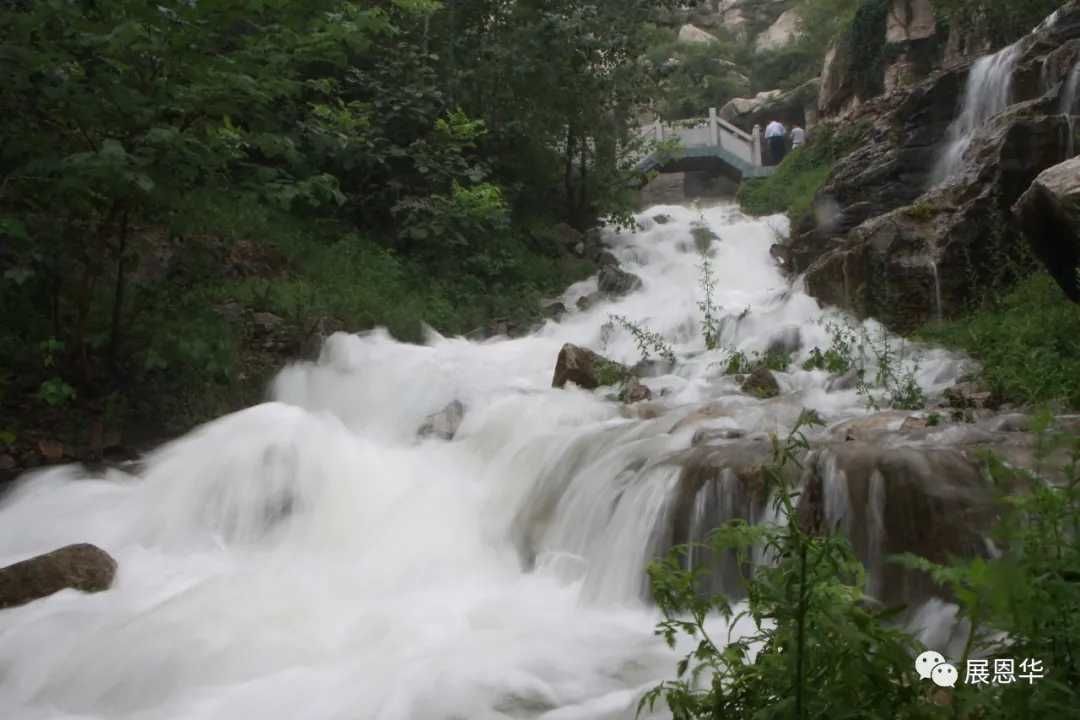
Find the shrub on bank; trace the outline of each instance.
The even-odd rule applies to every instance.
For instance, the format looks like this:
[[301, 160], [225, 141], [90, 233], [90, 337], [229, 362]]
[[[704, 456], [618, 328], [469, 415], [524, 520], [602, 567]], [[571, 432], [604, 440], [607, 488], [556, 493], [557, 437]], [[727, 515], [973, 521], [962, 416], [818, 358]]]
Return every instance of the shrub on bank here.
[[1057, 284], [1046, 273], [1035, 273], [987, 306], [963, 318], [925, 327], [919, 333], [924, 339], [967, 352], [982, 363], [984, 376], [992, 391], [1003, 400], [1021, 403], [1060, 401], [1072, 408], [1080, 408], [1080, 306], [1068, 301]]

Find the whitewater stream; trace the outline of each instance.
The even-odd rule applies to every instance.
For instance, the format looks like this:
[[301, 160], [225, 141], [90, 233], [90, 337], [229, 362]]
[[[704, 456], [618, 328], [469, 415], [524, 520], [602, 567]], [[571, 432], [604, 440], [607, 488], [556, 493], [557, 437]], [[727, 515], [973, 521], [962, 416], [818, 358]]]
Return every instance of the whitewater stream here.
[[[830, 391], [827, 373], [799, 369], [813, 346], [829, 347], [828, 312], [784, 278], [768, 250], [787, 226], [784, 218], [749, 219], [728, 204], [704, 209], [657, 206], [640, 215], [642, 230], [606, 238], [621, 267], [643, 279], [641, 290], [579, 310], [574, 302], [597, 289], [595, 277], [570, 288], [562, 300], [571, 311], [525, 337], [477, 342], [433, 336], [425, 346], [398, 343], [382, 332], [329, 337], [318, 360], [283, 368], [270, 390], [273, 401], [219, 419], [157, 450], [129, 474], [116, 469], [94, 478], [76, 466], [47, 470], [24, 479], [0, 504], [0, 565], [75, 542], [95, 542], [118, 560], [119, 570], [112, 590], [90, 596], [70, 590], [0, 613], [0, 716], [7, 718], [242, 719], [630, 718], [640, 692], [674, 675], [676, 656], [653, 633], [658, 614], [648, 601], [645, 565], [661, 548], [659, 528], [673, 498], [681, 467], [672, 461], [702, 428], [785, 433], [804, 406], [817, 409], [831, 425], [868, 413], [855, 389]], [[665, 335], [680, 359], [671, 372], [644, 378], [655, 400], [627, 407], [599, 391], [551, 388], [555, 360], [564, 342], [587, 346], [630, 365], [640, 358], [632, 336], [607, 324], [614, 312]], [[754, 353], [781, 339], [799, 338], [792, 366], [777, 376], [782, 396], [762, 401], [740, 391], [736, 378], [723, 374], [726, 350], [706, 351], [700, 324], [700, 258], [691, 231], [699, 223], [717, 234], [709, 248], [725, 349]], [[964, 369], [962, 358], [927, 348], [919, 359], [918, 380], [929, 393], [951, 384]], [[454, 440], [416, 438], [425, 418], [457, 400], [467, 409]]]

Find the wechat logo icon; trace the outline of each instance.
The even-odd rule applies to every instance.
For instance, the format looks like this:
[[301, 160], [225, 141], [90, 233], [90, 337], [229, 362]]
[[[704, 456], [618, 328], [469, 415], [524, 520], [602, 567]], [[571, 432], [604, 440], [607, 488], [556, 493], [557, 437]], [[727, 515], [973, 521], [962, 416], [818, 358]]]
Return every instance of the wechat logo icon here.
[[918, 656], [915, 661], [915, 669], [922, 680], [931, 679], [938, 687], [955, 687], [959, 674], [956, 667], [946, 662], [944, 656], [935, 651], [925, 651]]

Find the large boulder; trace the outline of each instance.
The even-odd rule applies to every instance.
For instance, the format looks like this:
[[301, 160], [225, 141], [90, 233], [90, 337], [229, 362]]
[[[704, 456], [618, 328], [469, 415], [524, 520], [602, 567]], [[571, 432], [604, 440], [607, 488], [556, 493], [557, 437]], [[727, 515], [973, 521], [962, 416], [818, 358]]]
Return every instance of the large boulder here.
[[1014, 206], [1014, 212], [1023, 232], [1034, 251], [1071, 300], [1080, 302], [1080, 195], [1080, 156], [1051, 167], [1041, 173]]
[[18, 606], [68, 588], [88, 592], [106, 591], [112, 584], [117, 568], [117, 562], [102, 549], [90, 544], [74, 544], [0, 568], [0, 608]]
[[796, 40], [801, 31], [801, 17], [798, 8], [790, 8], [781, 14], [772, 25], [771, 25], [754, 40], [754, 51], [761, 52], [777, 50], [786, 47]]
[[750, 39], [776, 22], [777, 18], [794, 4], [793, 0], [712, 0], [697, 4], [691, 18], [692, 22], [701, 27], [727, 33], [743, 39]]
[[748, 132], [756, 125], [764, 128], [771, 120], [778, 120], [789, 128], [795, 124], [807, 126], [813, 125], [817, 117], [816, 102], [819, 91], [819, 81], [815, 78], [789, 91], [774, 90], [761, 92], [751, 98], [734, 98], [724, 105], [718, 112], [720, 118]]
[[610, 360], [589, 349], [567, 343], [561, 349], [557, 359], [552, 384], [554, 388], [563, 388], [569, 381], [584, 389], [593, 389], [606, 385], [613, 385], [629, 375], [628, 370], [620, 364]]
[[936, 34], [937, 24], [931, 0], [892, 0], [887, 18], [886, 35], [886, 42], [892, 44], [924, 39], [931, 37]]
[[635, 275], [622, 270], [618, 266], [608, 265], [600, 270], [598, 277], [598, 290], [607, 295], [619, 296], [624, 295], [639, 289], [642, 285], [641, 279]]
[[780, 394], [780, 387], [775, 377], [771, 371], [764, 367], [757, 367], [750, 375], [745, 378], [741, 384], [741, 389], [745, 392], [759, 398], [764, 399], [775, 397]]

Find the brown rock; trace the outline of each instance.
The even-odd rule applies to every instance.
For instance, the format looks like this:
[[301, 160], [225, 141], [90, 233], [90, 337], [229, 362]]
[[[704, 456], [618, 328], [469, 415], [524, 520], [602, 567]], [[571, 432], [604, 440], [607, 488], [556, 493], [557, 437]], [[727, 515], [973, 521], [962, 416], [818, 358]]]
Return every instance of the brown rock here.
[[116, 561], [103, 550], [91, 544], [77, 544], [63, 547], [48, 553], [27, 559], [0, 569], [0, 608], [14, 607], [47, 596], [64, 589], [71, 588], [87, 592], [96, 592], [106, 590], [111, 586], [117, 567]]
[[40, 439], [37, 444], [38, 450], [47, 463], [56, 463], [62, 461], [64, 454], [64, 449], [62, 444], [58, 441], [50, 439]]
[[552, 387], [563, 388], [570, 381], [583, 389], [594, 389], [603, 385], [612, 384], [627, 372], [624, 367], [599, 355], [591, 350], [567, 343], [562, 347], [557, 360], [552, 383]]
[[741, 387], [743, 391], [762, 399], [774, 397], [780, 394], [780, 390], [779, 385], [774, 375], [769, 369], [762, 367], [758, 367], [742, 382]]
[[652, 391], [635, 377], [631, 377], [625, 384], [620, 394], [620, 399], [627, 404], [633, 404], [638, 402], [647, 401], [652, 399]]

